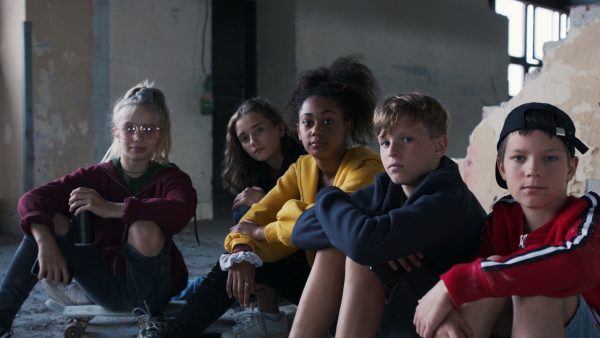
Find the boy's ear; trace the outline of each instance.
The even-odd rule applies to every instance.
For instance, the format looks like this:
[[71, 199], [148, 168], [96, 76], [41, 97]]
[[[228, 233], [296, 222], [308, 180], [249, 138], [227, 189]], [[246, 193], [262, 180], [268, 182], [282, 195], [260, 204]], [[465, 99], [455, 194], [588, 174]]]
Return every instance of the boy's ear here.
[[576, 156], [574, 156], [568, 161], [567, 166], [568, 164], [567, 171], [567, 182], [571, 181], [573, 178], [576, 172], [578, 165], [579, 158]]
[[435, 159], [440, 158], [445, 155], [446, 150], [447, 152], [448, 144], [448, 139], [447, 135], [442, 135], [437, 137], [435, 141], [436, 142], [435, 155]]
[[498, 157], [496, 157], [496, 164], [499, 172], [503, 180], [506, 181], [506, 178], [505, 169], [503, 165], [503, 161]]
[[281, 137], [284, 137], [285, 133], [285, 127], [283, 123], [282, 123], [278, 125], [279, 132], [279, 136]]

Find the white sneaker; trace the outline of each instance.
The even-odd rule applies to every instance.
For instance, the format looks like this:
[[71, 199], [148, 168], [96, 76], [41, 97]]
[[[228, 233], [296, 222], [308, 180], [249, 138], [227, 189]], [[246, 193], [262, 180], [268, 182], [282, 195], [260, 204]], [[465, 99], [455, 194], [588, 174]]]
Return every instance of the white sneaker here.
[[252, 314], [250, 314], [243, 320], [233, 327], [231, 331], [227, 331], [222, 333], [221, 337], [224, 338], [282, 338], [288, 337], [289, 333], [287, 317], [286, 317], [284, 312], [280, 312], [281, 316], [278, 320], [272, 320], [267, 318], [257, 307]]
[[159, 338], [163, 337], [162, 334], [165, 325], [164, 320], [163, 316], [151, 317], [149, 310], [146, 303], [146, 309], [140, 308], [136, 308], [132, 311], [132, 315], [138, 319], [138, 325], [140, 330], [136, 338]]
[[13, 336], [12, 331], [10, 329], [6, 329], [0, 328], [0, 338], [9, 338]]
[[57, 302], [62, 304], [66, 306], [81, 305], [89, 305], [94, 303], [85, 293], [79, 284], [75, 281], [65, 286], [61, 283], [55, 285], [46, 281], [46, 279], [42, 279], [42, 284], [44, 288], [50, 297]]

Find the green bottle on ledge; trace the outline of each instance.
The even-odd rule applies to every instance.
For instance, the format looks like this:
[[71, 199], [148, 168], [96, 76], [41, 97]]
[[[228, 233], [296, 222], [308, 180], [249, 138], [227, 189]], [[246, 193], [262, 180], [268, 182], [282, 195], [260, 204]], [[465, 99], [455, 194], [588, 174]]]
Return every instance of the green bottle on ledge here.
[[212, 91], [213, 83], [212, 74], [208, 74], [205, 79], [203, 83], [204, 87], [200, 102], [201, 110], [202, 115], [211, 115], [213, 112], [213, 100]]

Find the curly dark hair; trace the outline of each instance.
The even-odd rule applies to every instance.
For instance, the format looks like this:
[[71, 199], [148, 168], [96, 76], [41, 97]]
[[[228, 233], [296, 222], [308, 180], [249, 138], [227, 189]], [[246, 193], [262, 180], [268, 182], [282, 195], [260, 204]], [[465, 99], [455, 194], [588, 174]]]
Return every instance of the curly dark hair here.
[[[284, 106], [284, 118], [287, 125], [287, 131], [293, 139], [297, 139], [296, 126], [299, 120], [299, 112], [304, 101], [311, 96], [325, 96], [334, 99], [343, 113], [345, 120], [353, 119], [353, 128], [349, 137], [354, 143], [362, 145], [367, 144], [368, 138], [373, 136], [373, 114], [379, 94], [379, 86], [370, 69], [359, 61], [360, 55], [351, 55], [349, 56], [341, 57], [334, 61], [330, 67], [321, 67], [303, 72], [298, 77], [295, 85]], [[324, 85], [329, 83], [335, 84], [334, 86]], [[345, 88], [339, 90], [344, 84]]]

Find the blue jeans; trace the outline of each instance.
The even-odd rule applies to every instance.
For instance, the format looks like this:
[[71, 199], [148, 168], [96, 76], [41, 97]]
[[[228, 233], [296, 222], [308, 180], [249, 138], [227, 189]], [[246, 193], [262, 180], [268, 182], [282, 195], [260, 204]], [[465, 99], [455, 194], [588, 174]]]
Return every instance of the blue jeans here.
[[592, 311], [581, 295], [578, 295], [578, 307], [575, 314], [565, 328], [565, 338], [575, 338], [582, 337], [595, 338], [600, 337], [600, 328], [596, 322], [592, 314]]
[[[172, 297], [171, 300], [174, 301], [189, 300], [196, 291], [200, 286], [205, 279], [202, 275], [188, 281], [186, 288], [178, 294]], [[233, 215], [234, 225], [238, 224], [243, 216], [247, 213], [250, 207], [245, 205], [242, 205], [233, 211]]]
[[202, 276], [198, 276], [192, 280], [188, 280], [188, 282], [186, 288], [178, 294], [172, 297], [170, 301], [176, 301], [189, 300], [196, 291], [200, 286], [204, 280], [205, 278]]
[[234, 225], [238, 224], [241, 220], [241, 219], [250, 209], [250, 207], [245, 205], [242, 205], [233, 211], [233, 215]]
[[[97, 304], [108, 309], [130, 311], [138, 307], [145, 309], [147, 305], [152, 315], [159, 314], [171, 296], [171, 286], [170, 259], [171, 241], [166, 235], [164, 246], [160, 253], [155, 257], [145, 257], [125, 241], [120, 253], [126, 258], [126, 271], [124, 275], [114, 275], [109, 272], [106, 262], [99, 249], [95, 246], [74, 246], [71, 230], [64, 237], [55, 234], [54, 237], [61, 252], [67, 261], [68, 266], [73, 275], [89, 297]], [[25, 236], [22, 241], [10, 264], [5, 277], [0, 287], [0, 328], [10, 328], [15, 317], [20, 308], [37, 282], [37, 277], [30, 272], [38, 253], [38, 246], [33, 238]]]

